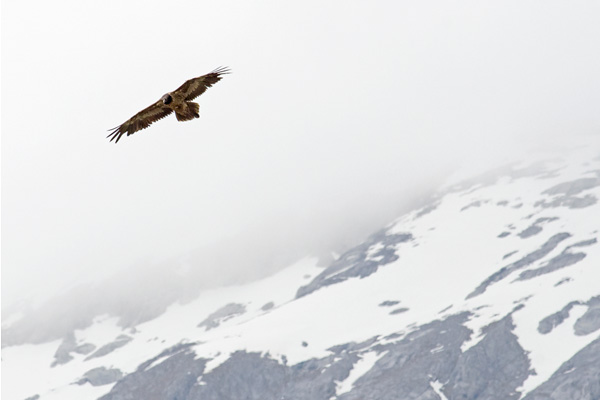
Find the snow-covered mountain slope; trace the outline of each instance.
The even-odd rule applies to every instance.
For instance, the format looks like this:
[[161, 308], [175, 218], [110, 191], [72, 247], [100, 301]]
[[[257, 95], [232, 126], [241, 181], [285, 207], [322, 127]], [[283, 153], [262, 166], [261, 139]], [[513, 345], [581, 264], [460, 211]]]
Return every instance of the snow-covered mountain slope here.
[[123, 331], [114, 317], [98, 316], [90, 328], [75, 331], [61, 341], [5, 347], [2, 352], [3, 382], [2, 395], [5, 400], [97, 399], [110, 400], [139, 399], [340, 399], [600, 399], [600, 159], [596, 149], [584, 148], [567, 158], [513, 164], [471, 179], [447, 185], [431, 203], [397, 219], [324, 269], [316, 266], [316, 259], [307, 258], [262, 281], [206, 291], [189, 304], [173, 304], [162, 316]]

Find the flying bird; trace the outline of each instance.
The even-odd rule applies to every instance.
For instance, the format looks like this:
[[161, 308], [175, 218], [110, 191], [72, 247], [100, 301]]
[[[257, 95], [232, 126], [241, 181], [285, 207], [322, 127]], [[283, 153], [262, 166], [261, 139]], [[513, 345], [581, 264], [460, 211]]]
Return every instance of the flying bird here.
[[156, 102], [138, 113], [122, 124], [109, 130], [110, 132], [109, 136], [111, 143], [114, 139], [116, 144], [126, 132], [128, 136], [138, 131], [146, 128], [155, 122], [169, 115], [174, 111], [178, 121], [187, 121], [195, 118], [199, 118], [199, 105], [191, 101], [205, 92], [210, 87], [221, 79], [223, 75], [231, 72], [227, 67], [220, 67], [205, 75], [188, 80], [177, 89], [164, 95]]

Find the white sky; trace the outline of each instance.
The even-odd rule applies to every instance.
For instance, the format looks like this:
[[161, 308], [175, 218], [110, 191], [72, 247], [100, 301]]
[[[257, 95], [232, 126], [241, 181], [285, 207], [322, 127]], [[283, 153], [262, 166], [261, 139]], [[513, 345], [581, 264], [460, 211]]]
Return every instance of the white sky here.
[[[9, 302], [34, 292], [52, 292], [74, 281], [105, 276], [130, 265], [185, 254], [202, 245], [217, 242], [231, 235], [247, 235], [257, 241], [289, 236], [291, 240], [324, 241], [359, 224], [370, 229], [397, 206], [433, 186], [456, 163], [474, 155], [481, 159], [503, 158], [516, 149], [529, 149], [532, 143], [562, 143], [571, 136], [600, 133], [600, 1], [312, 1], [292, 2], [270, 1], [147, 1], [3, 0], [2, 9], [2, 297]], [[202, 75], [221, 65], [230, 66], [233, 72], [199, 98], [201, 119], [179, 124], [172, 116], [113, 145], [105, 138], [107, 132], [191, 77]]]

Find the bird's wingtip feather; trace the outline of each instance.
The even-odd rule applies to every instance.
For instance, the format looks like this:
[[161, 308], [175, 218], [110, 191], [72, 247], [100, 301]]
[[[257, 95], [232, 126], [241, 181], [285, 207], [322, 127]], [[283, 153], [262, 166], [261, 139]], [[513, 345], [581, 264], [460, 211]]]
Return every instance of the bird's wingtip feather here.
[[219, 66], [219, 67], [212, 71], [212, 73], [215, 73], [220, 75], [229, 74], [231, 73], [231, 69], [229, 67], [225, 66]]

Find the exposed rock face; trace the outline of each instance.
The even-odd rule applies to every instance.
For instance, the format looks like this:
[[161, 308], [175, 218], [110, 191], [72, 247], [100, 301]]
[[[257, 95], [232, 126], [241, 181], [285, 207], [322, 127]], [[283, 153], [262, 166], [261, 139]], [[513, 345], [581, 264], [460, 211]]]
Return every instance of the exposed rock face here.
[[543, 244], [541, 248], [530, 253], [517, 261], [502, 268], [482, 282], [476, 289], [467, 296], [468, 299], [484, 293], [489, 286], [505, 278], [513, 272], [524, 268], [543, 258], [558, 246], [558, 244], [571, 236], [571, 234], [564, 232], [562, 232], [554, 235]]
[[547, 274], [563, 268], [568, 267], [582, 260], [586, 257], [586, 254], [582, 252], [572, 253], [567, 248], [557, 256], [548, 261], [544, 266], [537, 268], [524, 271], [519, 274], [517, 280], [522, 280], [531, 279], [541, 275]]
[[380, 307], [390, 307], [396, 305], [400, 303], [400, 301], [394, 300], [387, 300], [379, 304]]
[[198, 327], [204, 327], [208, 330], [218, 327], [222, 322], [239, 315], [245, 314], [246, 308], [243, 304], [231, 303], [224, 306], [208, 316], [207, 318], [198, 325]]
[[512, 332], [513, 328], [512, 319], [510, 315], [488, 326], [485, 331], [485, 337], [476, 345], [469, 349], [461, 355], [449, 380], [448, 388], [444, 391], [449, 399], [519, 399], [521, 394], [518, 390], [529, 374], [529, 360]]
[[584, 191], [600, 186], [600, 178], [581, 178], [579, 179], [562, 183], [554, 186], [544, 191], [543, 194], [554, 195], [572, 196], [577, 195]]
[[129, 343], [133, 339], [129, 336], [125, 335], [119, 335], [114, 341], [103, 346], [86, 358], [86, 361], [95, 358], [104, 356], [116, 350], [117, 349], [122, 347]]
[[[195, 354], [189, 351], [189, 346], [182, 346], [178, 348], [166, 350], [149, 363], [145, 363], [139, 367], [136, 372], [128, 375], [117, 383], [108, 395], [103, 396], [98, 400], [124, 400], [141, 399], [152, 400], [175, 399], [181, 400], [193, 398], [189, 396], [191, 388], [196, 384], [197, 378], [205, 368], [205, 360], [195, 360]], [[156, 365], [151, 365], [156, 361], [166, 356], [166, 359]]]
[[335, 394], [335, 380], [345, 378], [352, 366], [352, 360], [356, 360], [356, 355], [340, 359], [333, 356], [320, 360], [312, 360], [290, 367], [266, 356], [254, 353], [236, 352], [222, 364], [203, 376], [207, 359], [194, 360], [194, 353], [184, 348], [157, 365], [147, 369], [141, 368], [118, 383], [109, 394], [104, 396], [99, 400], [160, 399], [205, 399], [209, 400], [234, 399], [278, 400], [282, 398], [291, 399], [322, 399]]
[[223, 364], [213, 371], [202, 378], [201, 384], [194, 387], [190, 394], [190, 399], [194, 398], [211, 400], [230, 399], [274, 400], [287, 399], [325, 399], [335, 395], [335, 381], [344, 379], [351, 369], [353, 357], [349, 356], [337, 360], [332, 356], [319, 360], [311, 360], [289, 367], [267, 357], [254, 353], [236, 352]]
[[77, 346], [75, 337], [73, 333], [70, 333], [64, 338], [62, 343], [59, 346], [54, 356], [55, 360], [52, 364], [52, 367], [63, 364], [67, 363], [73, 359], [71, 353], [84, 354], [88, 354], [95, 350], [96, 346], [90, 343], [84, 343]]
[[394, 315], [403, 313], [408, 311], [409, 309], [405, 307], [401, 307], [396, 309], [395, 309], [390, 312], [390, 315]]
[[592, 333], [600, 329], [600, 296], [597, 296], [590, 299], [586, 302], [577, 301], [573, 301], [567, 304], [564, 308], [557, 312], [548, 316], [540, 321], [538, 327], [538, 331], [543, 334], [549, 333], [556, 327], [569, 317], [571, 309], [577, 305], [587, 306], [586, 312], [579, 318], [578, 318], [573, 327], [575, 335], [584, 336]]
[[89, 382], [92, 386], [101, 386], [113, 383], [122, 378], [124, 374], [118, 369], [108, 369], [104, 367], [100, 367], [89, 370], [83, 376], [76, 384], [82, 385]]
[[572, 181], [561, 183], [546, 190], [542, 193], [553, 197], [550, 201], [545, 200], [541, 200], [535, 204], [545, 208], [554, 207], [566, 207], [574, 209], [589, 207], [597, 203], [597, 199], [594, 195], [586, 194], [583, 196], [576, 196], [582, 193], [581, 192], [592, 189], [600, 185], [600, 178], [594, 177], [596, 178], [583, 178]]
[[555, 327], [559, 326], [562, 322], [568, 318], [571, 310], [575, 306], [581, 303], [578, 301], [573, 301], [568, 304], [561, 310], [545, 318], [539, 322], [538, 327], [538, 331], [542, 334], [546, 334], [551, 332]]
[[555, 217], [551, 218], [539, 218], [531, 225], [519, 233], [518, 236], [521, 238], [528, 238], [532, 236], [536, 235], [542, 231], [542, 225], [548, 222], [550, 222], [559, 219]]
[[304, 296], [326, 286], [342, 282], [350, 278], [355, 277], [365, 278], [374, 273], [381, 267], [398, 259], [398, 255], [396, 253], [397, 245], [403, 243], [410, 241], [413, 237], [410, 233], [394, 234], [388, 234], [384, 229], [374, 234], [366, 241], [362, 244], [346, 252], [336, 261], [315, 278], [307, 285], [300, 288], [297, 292], [296, 298]]
[[577, 320], [574, 326], [574, 330], [576, 335], [581, 336], [587, 335], [592, 333], [600, 329], [600, 295], [589, 300], [586, 304], [588, 307], [587, 311]]
[[[182, 400], [203, 399], [207, 400], [238, 399], [266, 400], [297, 399], [329, 400], [333, 397], [343, 400], [369, 400], [394, 398], [411, 399], [439, 399], [431, 382], [444, 382], [442, 392], [451, 399], [519, 399], [518, 390], [530, 372], [528, 359], [512, 331], [511, 314], [485, 328], [483, 339], [463, 353], [460, 348], [470, 337], [471, 333], [463, 324], [469, 316], [462, 313], [424, 325], [407, 335], [397, 334], [399, 340], [390, 342], [390, 338], [374, 339], [358, 344], [351, 343], [330, 349], [332, 355], [319, 359], [312, 359], [289, 367], [284, 360], [275, 360], [266, 355], [237, 351], [212, 371], [204, 372], [207, 360], [194, 358], [194, 353], [185, 347], [155, 357], [151, 363], [140, 366], [136, 372], [124, 378], [101, 400], [150, 399], [176, 398]], [[380, 357], [370, 370], [357, 380], [349, 392], [337, 394], [337, 382], [345, 381], [362, 354], [373, 352]], [[157, 365], [149, 366], [163, 357], [168, 357]]]

